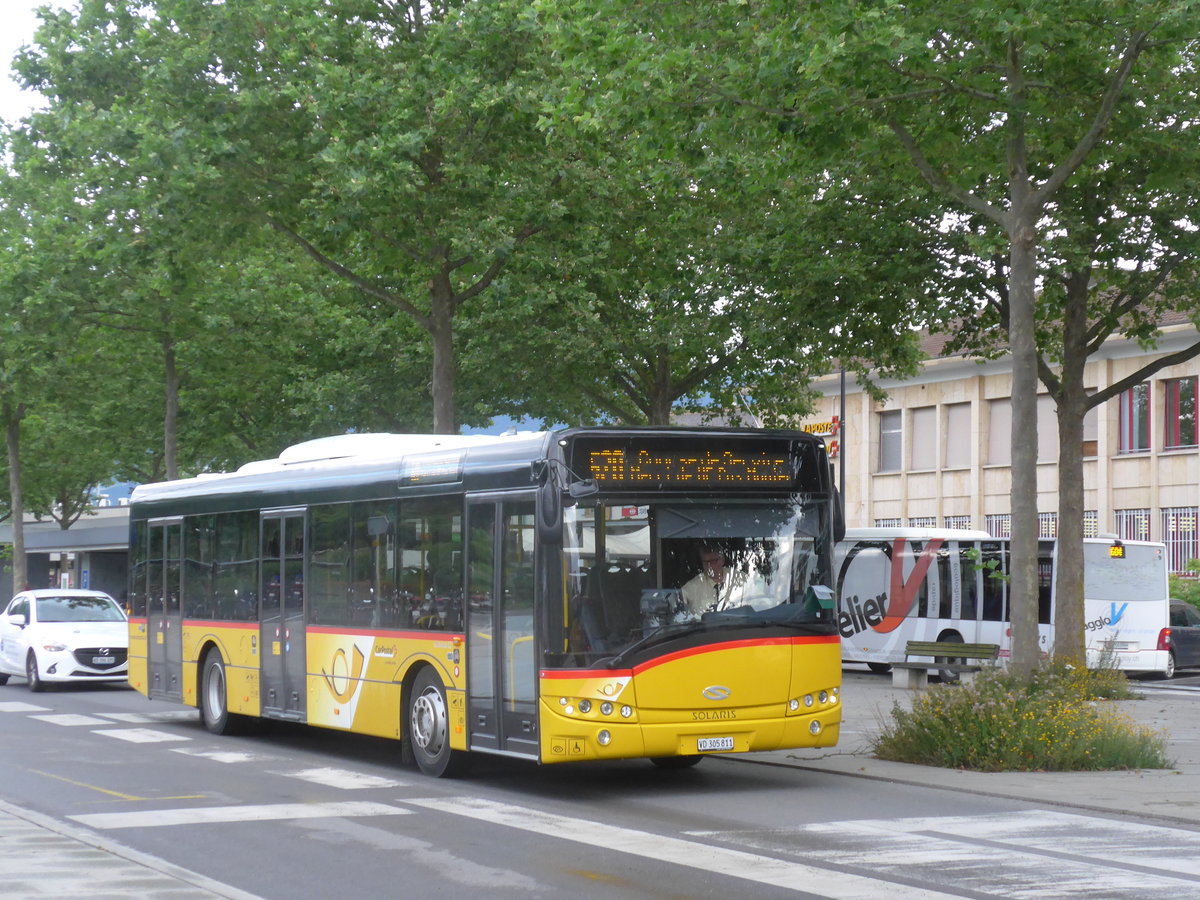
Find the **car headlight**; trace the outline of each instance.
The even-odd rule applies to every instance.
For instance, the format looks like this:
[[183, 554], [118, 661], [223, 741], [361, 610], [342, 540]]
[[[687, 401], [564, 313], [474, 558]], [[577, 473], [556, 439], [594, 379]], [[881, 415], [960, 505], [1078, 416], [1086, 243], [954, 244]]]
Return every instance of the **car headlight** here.
[[66, 644], [59, 642], [47, 642], [43, 644], [43, 649], [49, 652], [61, 652], [67, 650], [68, 646]]

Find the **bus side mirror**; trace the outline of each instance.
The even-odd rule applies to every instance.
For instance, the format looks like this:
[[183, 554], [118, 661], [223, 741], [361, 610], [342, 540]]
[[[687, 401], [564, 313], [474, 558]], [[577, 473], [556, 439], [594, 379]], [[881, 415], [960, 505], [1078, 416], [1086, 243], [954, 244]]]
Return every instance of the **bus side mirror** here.
[[836, 487], [833, 488], [832, 519], [833, 537], [835, 542], [840, 542], [845, 539], [846, 529], [843, 499], [840, 490]]
[[562, 527], [562, 497], [557, 480], [548, 469], [538, 488], [536, 518], [538, 538], [542, 544], [558, 546], [563, 540]]

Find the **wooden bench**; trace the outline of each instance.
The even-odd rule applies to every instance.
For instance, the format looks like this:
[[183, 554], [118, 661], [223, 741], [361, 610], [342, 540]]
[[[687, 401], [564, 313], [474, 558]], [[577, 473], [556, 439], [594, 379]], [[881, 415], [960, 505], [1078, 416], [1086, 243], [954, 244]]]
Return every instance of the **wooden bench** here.
[[[993, 665], [998, 657], [999, 647], [995, 644], [951, 642], [907, 641], [905, 648], [905, 663], [892, 663], [894, 687], [917, 689], [927, 686], [929, 669], [962, 674], [968, 680], [985, 665]], [[911, 662], [911, 657], [929, 657], [946, 661], [944, 662]]]

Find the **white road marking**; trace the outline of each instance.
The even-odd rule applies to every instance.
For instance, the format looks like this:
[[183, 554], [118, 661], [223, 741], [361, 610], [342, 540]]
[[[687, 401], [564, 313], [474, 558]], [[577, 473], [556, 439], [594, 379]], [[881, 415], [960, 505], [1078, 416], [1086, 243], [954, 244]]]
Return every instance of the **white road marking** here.
[[65, 713], [61, 714], [35, 715], [30, 718], [62, 726], [77, 726], [104, 725], [109, 723], [102, 719], [86, 715]]
[[291, 771], [277, 771], [268, 773], [299, 779], [326, 786], [348, 790], [407, 786], [405, 783], [385, 778], [330, 767]]
[[411, 814], [410, 810], [381, 803], [347, 801], [309, 804], [304, 803], [167, 809], [136, 812], [87, 814], [69, 817], [74, 821], [99, 830], [130, 828], [297, 819], [404, 815]]
[[236, 751], [211, 751], [188, 748], [171, 748], [171, 752], [178, 753], [194, 757], [202, 758], [221, 763], [245, 763], [257, 760], [269, 759], [270, 757], [258, 754]]
[[591, 848], [621, 852], [661, 862], [666, 861], [711, 873], [762, 884], [805, 892], [834, 900], [876, 900], [884, 894], [890, 900], [932, 900], [962, 896], [958, 894], [945, 894], [856, 874], [851, 874], [729, 848], [548, 813], [539, 810], [466, 797], [402, 799], [398, 802], [583, 844]]
[[130, 724], [148, 724], [158, 720], [154, 718], [140, 713], [97, 713], [102, 717], [109, 720]]
[[908, 878], [949, 890], [1031, 900], [1038, 898], [1096, 897], [1099, 884], [1106, 900], [1152, 896], [1200, 897], [1200, 832], [1040, 810], [990, 815], [841, 821], [771, 831], [703, 832], [703, 836], [725, 840], [758, 851], [778, 853], [871, 871], [883, 879]]
[[193, 739], [185, 735], [180, 735], [144, 728], [128, 728], [124, 729], [99, 729], [92, 732], [133, 743], [157, 743], [179, 741], [189, 741]]
[[28, 703], [19, 701], [7, 701], [5, 702], [0, 702], [0, 712], [18, 712], [22, 713], [31, 712], [50, 712], [49, 708], [43, 707]]

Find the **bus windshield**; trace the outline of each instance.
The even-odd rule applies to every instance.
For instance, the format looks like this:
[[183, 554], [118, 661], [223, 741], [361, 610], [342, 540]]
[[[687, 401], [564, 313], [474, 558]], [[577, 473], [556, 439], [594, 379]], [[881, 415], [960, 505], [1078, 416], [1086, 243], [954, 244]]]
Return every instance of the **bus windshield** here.
[[646, 505], [615, 503], [564, 510], [568, 597], [566, 627], [569, 665], [623, 664], [631, 651], [686, 633], [722, 632], [730, 628], [771, 625], [827, 635], [835, 630], [835, 612], [830, 573], [823, 570], [819, 548], [828, 537], [820, 503], [750, 503], [698, 505], [670, 501]]

